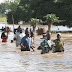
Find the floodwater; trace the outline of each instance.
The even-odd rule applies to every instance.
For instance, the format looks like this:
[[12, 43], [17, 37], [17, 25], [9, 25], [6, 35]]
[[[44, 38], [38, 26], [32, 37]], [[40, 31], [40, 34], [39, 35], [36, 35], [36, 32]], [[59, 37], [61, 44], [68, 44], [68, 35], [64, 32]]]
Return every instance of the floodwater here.
[[[8, 42], [6, 43], [2, 43], [0, 38], [0, 72], [72, 72], [72, 34], [62, 34], [62, 38], [63, 38], [65, 43], [64, 48], [65, 46], [65, 52], [63, 53], [51, 53], [51, 52], [47, 54], [42, 54], [44, 55], [39, 54], [42, 52], [39, 50], [37, 50], [37, 48], [42, 40], [43, 39], [39, 39], [43, 37], [41, 36], [36, 36], [35, 39], [35, 43], [36, 49], [35, 47], [35, 52], [32, 52], [32, 50], [29, 52], [22, 52], [20, 51], [20, 47], [17, 48], [15, 45], [15, 41], [14, 43], [10, 43], [11, 39], [13, 39], [13, 34], [12, 31], [9, 35]], [[52, 34], [52, 39], [55, 39], [56, 37], [56, 35], [54, 34]], [[1, 36], [1, 31], [0, 34]]]

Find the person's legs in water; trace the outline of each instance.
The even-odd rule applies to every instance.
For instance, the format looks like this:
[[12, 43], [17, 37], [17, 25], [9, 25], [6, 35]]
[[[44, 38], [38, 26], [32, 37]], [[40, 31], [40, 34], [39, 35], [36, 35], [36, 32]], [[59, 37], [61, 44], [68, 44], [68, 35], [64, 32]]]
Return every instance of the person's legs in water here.
[[46, 47], [45, 49], [45, 53], [49, 53], [49, 48]]
[[42, 47], [41, 55], [42, 54], [46, 53], [45, 52], [45, 47]]

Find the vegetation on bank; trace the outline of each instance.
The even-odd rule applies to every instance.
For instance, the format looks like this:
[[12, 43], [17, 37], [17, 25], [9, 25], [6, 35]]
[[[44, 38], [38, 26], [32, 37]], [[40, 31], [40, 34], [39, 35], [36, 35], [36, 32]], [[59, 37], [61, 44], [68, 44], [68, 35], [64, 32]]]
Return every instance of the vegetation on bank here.
[[[23, 21], [28, 22], [32, 19], [30, 18], [40, 19], [44, 22], [46, 21], [46, 18], [43, 16], [46, 16], [48, 14], [54, 14], [58, 17], [59, 17], [60, 20], [67, 20], [65, 22], [57, 24], [58, 25], [64, 25], [70, 27], [72, 27], [72, 0], [16, 0], [13, 2], [9, 2], [9, 0], [7, 2], [0, 4], [0, 7], [1, 13], [6, 14], [8, 23], [10, 24], [11, 22], [11, 24], [14, 23], [16, 24], [17, 23], [20, 21]], [[45, 23], [45, 24], [49, 24], [47, 23]]]
[[6, 22], [7, 20], [7, 18], [5, 17], [0, 17], [0, 22]]

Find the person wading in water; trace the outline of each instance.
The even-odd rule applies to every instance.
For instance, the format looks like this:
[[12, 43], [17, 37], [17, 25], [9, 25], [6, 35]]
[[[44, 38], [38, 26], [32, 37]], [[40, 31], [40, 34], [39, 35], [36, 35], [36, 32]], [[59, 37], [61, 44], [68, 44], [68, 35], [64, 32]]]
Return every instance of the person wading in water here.
[[21, 44], [20, 42], [21, 47], [21, 51], [30, 51], [30, 49], [31, 47], [34, 52], [33, 46], [34, 47], [33, 45], [32, 47], [32, 38], [30, 37], [30, 33], [28, 32], [24, 33], [26, 34], [21, 40]]
[[64, 52], [64, 43], [61, 39], [61, 33], [58, 33], [57, 35], [57, 39], [56, 39], [53, 41], [55, 44], [53, 51], [54, 52]]
[[8, 36], [4, 33], [6, 32], [2, 32], [1, 36], [2, 42], [7, 42], [7, 40]]
[[42, 50], [41, 53], [42, 54], [48, 53], [51, 49], [51, 34], [49, 33], [48, 32], [46, 36], [48, 37], [42, 42], [41, 43]]

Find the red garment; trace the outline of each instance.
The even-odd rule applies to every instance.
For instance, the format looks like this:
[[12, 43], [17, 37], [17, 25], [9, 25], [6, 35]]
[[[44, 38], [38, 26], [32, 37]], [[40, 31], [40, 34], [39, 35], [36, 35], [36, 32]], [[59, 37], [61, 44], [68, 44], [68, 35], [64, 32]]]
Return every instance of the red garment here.
[[2, 42], [7, 42], [7, 37], [3, 37], [2, 40]]
[[21, 45], [21, 49], [25, 48], [25, 47]]

